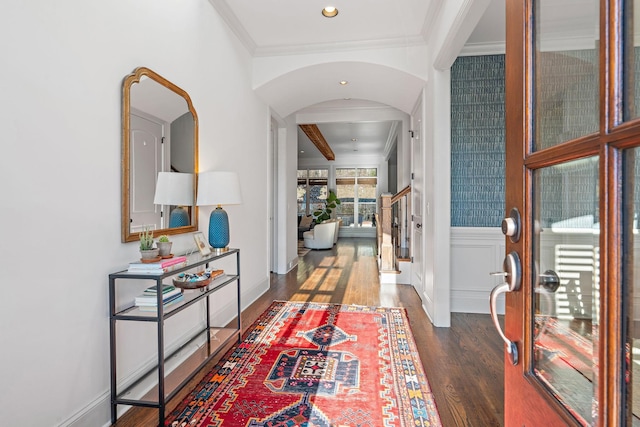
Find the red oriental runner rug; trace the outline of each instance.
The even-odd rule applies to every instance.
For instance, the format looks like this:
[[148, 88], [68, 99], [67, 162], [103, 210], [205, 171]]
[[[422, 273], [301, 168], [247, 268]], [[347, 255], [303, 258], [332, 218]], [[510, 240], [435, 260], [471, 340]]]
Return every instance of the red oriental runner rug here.
[[165, 425], [182, 427], [239, 426], [325, 427], [354, 426], [442, 426], [415, 344], [405, 310], [400, 308], [383, 308], [320, 303], [274, 302], [247, 332], [245, 340], [230, 350], [221, 361], [194, 390], [168, 417]]

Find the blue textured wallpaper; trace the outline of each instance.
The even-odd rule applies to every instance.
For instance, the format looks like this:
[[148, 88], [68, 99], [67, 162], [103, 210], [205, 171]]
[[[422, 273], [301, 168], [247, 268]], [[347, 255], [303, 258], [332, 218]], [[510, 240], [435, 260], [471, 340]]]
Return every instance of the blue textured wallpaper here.
[[505, 59], [504, 55], [458, 57], [451, 69], [451, 227], [499, 227], [504, 214], [505, 138]]
[[[451, 225], [461, 227], [499, 227], [505, 210], [504, 196], [505, 156], [505, 55], [459, 57], [451, 68]], [[534, 145], [538, 150], [598, 131], [598, 94], [597, 65], [598, 55], [596, 50], [547, 52], [539, 57], [541, 73], [544, 79], [540, 81], [536, 117], [537, 122]], [[572, 162], [561, 167], [545, 169], [544, 180], [539, 197], [546, 207], [540, 219], [544, 227], [560, 221], [590, 216], [598, 221], [597, 184], [597, 159]]]

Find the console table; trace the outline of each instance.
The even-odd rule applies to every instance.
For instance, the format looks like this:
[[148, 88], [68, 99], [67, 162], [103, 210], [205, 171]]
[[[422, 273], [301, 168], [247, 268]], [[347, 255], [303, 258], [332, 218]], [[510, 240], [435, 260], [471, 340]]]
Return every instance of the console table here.
[[[235, 339], [240, 344], [242, 335], [241, 322], [240, 254], [239, 249], [229, 249], [228, 251], [202, 256], [198, 252], [187, 257], [187, 265], [161, 275], [137, 274], [122, 271], [109, 274], [110, 336], [111, 422], [115, 423], [117, 419], [117, 405], [126, 405], [158, 408], [159, 425], [164, 425], [166, 403], [197, 374], [199, 370], [217, 354]], [[121, 390], [118, 390], [116, 343], [117, 345], [117, 330], [116, 326], [118, 322], [148, 322], [156, 324], [157, 334], [157, 365], [141, 375]], [[208, 286], [183, 292], [184, 300], [164, 308], [162, 304], [162, 281], [185, 271], [201, 268], [208, 268], [210, 264], [229, 256], [235, 256], [236, 262], [235, 274], [225, 271], [225, 275], [215, 279]], [[182, 311], [198, 305], [203, 300], [206, 307], [206, 326], [169, 354], [165, 354], [164, 331], [165, 321]], [[123, 309], [118, 309], [116, 305], [116, 294], [118, 286], [126, 286], [125, 279], [155, 281], [158, 301], [157, 311], [143, 311], [133, 304]], [[215, 327], [210, 324], [210, 296], [223, 288], [235, 283], [237, 294], [237, 321], [235, 327]], [[165, 363], [188, 346], [198, 342], [199, 348], [192, 353], [182, 365], [169, 374], [165, 374]]]

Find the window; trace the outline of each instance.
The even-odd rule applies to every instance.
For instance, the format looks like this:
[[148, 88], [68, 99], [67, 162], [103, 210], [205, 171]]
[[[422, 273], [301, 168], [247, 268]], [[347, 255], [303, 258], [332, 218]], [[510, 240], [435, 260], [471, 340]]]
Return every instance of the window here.
[[327, 191], [328, 169], [310, 169], [308, 170], [298, 170], [297, 175], [297, 200], [298, 216], [305, 216], [311, 214], [316, 210], [323, 206], [328, 193]]
[[342, 204], [337, 207], [337, 218], [342, 219], [344, 226], [370, 227], [375, 226], [375, 215], [377, 203], [377, 168], [336, 168], [336, 183], [337, 189], [336, 193]]

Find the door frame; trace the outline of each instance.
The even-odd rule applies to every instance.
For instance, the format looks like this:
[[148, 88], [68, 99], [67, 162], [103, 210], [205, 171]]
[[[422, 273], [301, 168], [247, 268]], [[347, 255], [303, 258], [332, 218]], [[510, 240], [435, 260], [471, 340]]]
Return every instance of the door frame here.
[[267, 248], [267, 257], [269, 261], [269, 273], [276, 273], [278, 270], [278, 253], [277, 249], [278, 241], [278, 224], [276, 220], [278, 214], [277, 209], [277, 193], [276, 189], [278, 184], [278, 135], [279, 129], [277, 120], [272, 116], [270, 116], [268, 140], [268, 160], [267, 164], [268, 172], [268, 194], [267, 198], [268, 212], [269, 217], [267, 226], [268, 230]]
[[[411, 246], [410, 251], [412, 259], [411, 264], [411, 283], [425, 305], [426, 300], [424, 277], [424, 218], [424, 201], [422, 196], [424, 192], [425, 181], [424, 140], [423, 136], [424, 114], [424, 104], [421, 96], [413, 109], [411, 116], [411, 129], [410, 133], [409, 144], [411, 163], [410, 179], [412, 188], [411, 195], [411, 219], [410, 238]], [[420, 156], [415, 156], [414, 144], [421, 144]], [[415, 179], [416, 164], [420, 166], [421, 171], [419, 179]], [[420, 251], [416, 251], [416, 245], [420, 245]], [[417, 231], [417, 224], [420, 223], [420, 231]], [[433, 310], [429, 310], [432, 316]], [[427, 300], [433, 301], [433, 295], [432, 298]]]
[[522, 212], [522, 237], [516, 244], [505, 238], [506, 253], [514, 251], [521, 255], [522, 263], [522, 285], [519, 291], [507, 293], [505, 300], [505, 334], [517, 344], [521, 362], [515, 366], [505, 356], [505, 424], [524, 425], [542, 420], [549, 426], [562, 425], [576, 425], [576, 421], [568, 412], [540, 383], [534, 376], [532, 363], [533, 319], [532, 253], [533, 229], [532, 214], [533, 170], [559, 163], [588, 156], [599, 156], [600, 268], [601, 292], [598, 355], [599, 362], [598, 385], [595, 391], [598, 404], [597, 425], [616, 426], [625, 425], [624, 372], [625, 340], [622, 332], [625, 313], [622, 280], [622, 149], [638, 145], [640, 126], [638, 122], [622, 124], [622, 33], [616, 26], [622, 21], [622, 0], [601, 0], [599, 12], [600, 25], [599, 64], [600, 123], [598, 132], [533, 154], [530, 149], [533, 138], [533, 77], [533, 0], [506, 0], [507, 27], [506, 32], [506, 167], [507, 187], [505, 197], [505, 213], [515, 206]]

